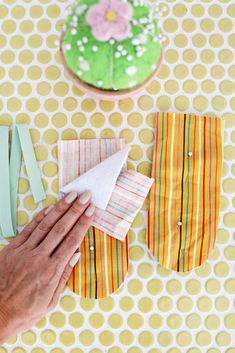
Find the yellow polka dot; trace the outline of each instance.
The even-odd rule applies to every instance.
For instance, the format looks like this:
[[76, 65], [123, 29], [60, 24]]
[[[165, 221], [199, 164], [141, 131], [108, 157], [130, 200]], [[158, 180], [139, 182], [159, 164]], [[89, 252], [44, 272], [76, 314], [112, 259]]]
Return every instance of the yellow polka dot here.
[[[66, 331], [62, 331], [59, 338], [60, 338], [61, 343], [66, 346], [70, 346], [74, 345], [75, 341], [75, 337], [73, 332], [68, 330]], [[83, 339], [83, 332], [82, 332], [79, 337], [81, 341], [81, 343], [85, 345], [85, 343]], [[90, 338], [90, 341], [93, 334], [92, 331], [90, 335], [89, 336], [89, 340]], [[93, 343], [92, 341], [91, 345]]]
[[142, 278], [147, 278], [151, 276], [153, 272], [153, 269], [151, 265], [147, 263], [143, 263], [138, 266], [138, 275]]
[[225, 287], [226, 291], [230, 294], [235, 294], [235, 279], [228, 279], [225, 283]]
[[231, 313], [232, 314], [229, 314], [225, 317], [224, 322], [226, 328], [229, 329], [235, 329], [235, 314]]
[[196, 110], [200, 112], [205, 111], [208, 107], [208, 103], [207, 99], [203, 96], [197, 96], [193, 101], [193, 105]]
[[197, 302], [197, 306], [200, 311], [205, 312], [210, 311], [212, 307], [212, 302], [210, 298], [204, 296], [204, 297], [199, 298]]
[[131, 260], [134, 261], [139, 261], [144, 255], [144, 250], [139, 246], [132, 246], [129, 250], [129, 255]]
[[14, 52], [13, 52], [9, 50], [6, 50], [2, 52], [0, 56], [2, 62], [6, 64], [9, 64], [13, 62], [15, 58]]
[[109, 116], [109, 121], [112, 126], [117, 127], [121, 125], [123, 120], [123, 119], [120, 113], [114, 113]]
[[67, 116], [65, 114], [61, 113], [56, 113], [52, 118], [52, 122], [55, 127], [60, 128], [65, 126], [67, 122]]
[[16, 29], [16, 25], [14, 21], [12, 20], [7, 20], [3, 22], [2, 23], [2, 31], [6, 33], [4, 34], [9, 34], [13, 33]]
[[[45, 353], [45, 350], [41, 348], [35, 348], [30, 352], [33, 353]], [[60, 353], [58, 352], [52, 352], [55, 353]]]
[[199, 327], [201, 323], [201, 317], [197, 314], [191, 314], [186, 317], [186, 325], [191, 329], [195, 329]]
[[17, 211], [17, 225], [22, 226], [26, 225], [28, 221], [28, 216], [26, 212], [22, 211]]
[[177, 305], [178, 309], [182, 312], [189, 312], [192, 308], [192, 306], [193, 304], [191, 299], [187, 297], [184, 296], [182, 297], [177, 301]]
[[52, 330], [44, 330], [41, 334], [41, 338], [43, 342], [47, 345], [52, 345], [56, 340], [56, 335], [54, 331]]
[[152, 310], [153, 306], [153, 302], [150, 298], [144, 297], [140, 299], [138, 303], [138, 306], [141, 312], [146, 313], [150, 312]]
[[2, 19], [6, 17], [8, 13], [8, 8], [6, 6], [2, 5], [1, 4], [0, 11], [1, 9], [0, 14], [0, 18]]
[[69, 322], [71, 326], [75, 328], [79, 328], [83, 326], [84, 322], [84, 318], [82, 314], [75, 312], [69, 315]]
[[217, 263], [214, 268], [215, 273], [217, 277], [225, 277], [227, 276], [229, 272], [229, 268], [228, 264], [224, 262], [219, 262], [221, 263]]
[[134, 138], [134, 132], [131, 130], [127, 128], [125, 129], [123, 129], [120, 134], [120, 138], [123, 138], [124, 139], [126, 143], [128, 143], [132, 142], [132, 141]]
[[228, 346], [231, 342], [231, 335], [227, 332], [221, 332], [216, 335], [216, 343], [220, 346]]
[[111, 346], [113, 344], [114, 340], [114, 336], [112, 332], [110, 331], [104, 330], [106, 331], [101, 332], [101, 334], [99, 336], [100, 343], [104, 346]]
[[160, 298], [159, 298], [157, 302], [157, 305], [160, 311], [161, 310], [162, 312], [166, 312], [171, 310], [173, 306], [173, 303], [171, 298], [169, 297], [164, 296]]
[[208, 346], [211, 342], [211, 336], [209, 332], [205, 331], [200, 331], [196, 336], [196, 340], [199, 345], [202, 346]]
[[172, 279], [173, 280], [169, 280], [166, 285], [166, 290], [167, 288], [168, 293], [173, 295], [178, 294], [180, 293], [182, 288], [181, 284], [178, 280]]
[[163, 319], [161, 315], [157, 314], [153, 314], [149, 319], [149, 324], [151, 328], [156, 329], [160, 328], [161, 327], [163, 323]]
[[207, 292], [210, 294], [217, 294], [220, 290], [220, 285], [219, 281], [218, 281], [215, 279], [209, 279], [206, 283], [205, 287], [206, 287]]
[[81, 139], [89, 139], [96, 138], [96, 133], [91, 129], [85, 129], [81, 131], [80, 136]]
[[11, 96], [13, 94], [14, 90], [14, 88], [12, 84], [8, 82], [4, 82], [6, 83], [2, 83], [0, 86], [0, 94], [5, 97]]
[[137, 145], [132, 145], [131, 149], [129, 153], [129, 158], [133, 160], [138, 160], [142, 158], [143, 156], [143, 152], [141, 147]]
[[24, 344], [29, 345], [27, 346], [32, 346], [36, 341], [36, 334], [32, 331], [27, 331], [23, 333], [21, 337]]
[[95, 304], [95, 300], [91, 299], [89, 299], [81, 298], [80, 302], [80, 306], [86, 311], [91, 311], [93, 309]]
[[15, 98], [10, 98], [7, 102], [7, 108], [8, 108], [10, 112], [16, 112], [20, 110], [22, 106], [22, 102], [19, 99]]
[[125, 330], [121, 332], [119, 336], [120, 341], [122, 345], [126, 346], [127, 345], [131, 345], [133, 343], [134, 339], [134, 337], [132, 333], [130, 332], [132, 331]]
[[220, 320], [218, 316], [214, 315], [209, 315], [205, 320], [205, 324], [206, 328], [208, 328], [210, 330], [215, 330], [219, 328], [220, 324]]
[[151, 332], [145, 331], [144, 331], [140, 333], [138, 337], [139, 344], [143, 347], [148, 347], [152, 345], [154, 341], [154, 338]]
[[113, 314], [109, 316], [108, 321], [109, 325], [114, 329], [117, 329], [121, 327], [123, 323], [123, 319], [121, 315], [117, 314]]
[[119, 104], [119, 109], [123, 112], [129, 112], [133, 109], [134, 103], [132, 99], [131, 98], [127, 98], [127, 99], [120, 100], [118, 104]]
[[212, 105], [215, 110], [220, 111], [225, 109], [227, 104], [225, 98], [220, 96], [217, 96], [212, 99]]
[[109, 129], [105, 129], [101, 131], [100, 136], [101, 139], [112, 139], [116, 137], [115, 134], [115, 132], [113, 130]]
[[176, 339], [177, 343], [181, 346], [184, 347], [189, 346], [192, 342], [192, 337], [190, 333], [185, 331], [181, 331], [183, 332], [178, 333]]
[[147, 86], [146, 91], [147, 89], [148, 93], [153, 94], [155, 94], [159, 93], [160, 89], [160, 85], [159, 82], [158, 82], [154, 80], [153, 80], [149, 86]]
[[115, 106], [115, 103], [114, 102], [101, 100], [100, 103], [100, 108], [105, 112], [109, 112], [113, 110]]
[[35, 203], [32, 195], [25, 197], [23, 202], [24, 206], [27, 210], [33, 210], [37, 208], [37, 203]]
[[56, 143], [58, 139], [58, 135], [57, 131], [52, 129], [47, 129], [49, 130], [46, 130], [43, 136], [44, 139], [46, 143], [50, 144], [54, 144]]
[[59, 312], [57, 312], [53, 313], [50, 317], [50, 321], [53, 326], [57, 328], [60, 328], [64, 326], [65, 322], [65, 315]]
[[102, 327], [104, 323], [104, 319], [103, 315], [102, 315], [98, 313], [95, 313], [90, 316], [89, 321], [92, 326], [92, 327], [97, 328], [98, 328]]
[[18, 87], [18, 91], [20, 95], [25, 97], [30, 95], [32, 91], [32, 88], [30, 84], [26, 83], [21, 83]]
[[177, 34], [174, 39], [174, 42], [177, 47], [182, 48], [186, 47], [188, 43], [188, 41], [187, 36], [186, 36], [183, 34]]
[[176, 32], [176, 31], [178, 27], [178, 25], [177, 20], [176, 20], [172, 18], [168, 18], [170, 19], [166, 19], [164, 22], [164, 27], [165, 31], [169, 32], [170, 33]]
[[18, 35], [13, 36], [10, 40], [10, 44], [13, 49], [17, 50], [23, 47], [24, 45], [24, 38]]
[[26, 350], [22, 348], [18, 347], [15, 348], [11, 351], [14, 353], [26, 353]]
[[46, 176], [50, 177], [55, 176], [58, 170], [57, 164], [53, 162], [46, 162], [43, 166], [43, 172]]
[[148, 292], [152, 295], [155, 295], [161, 292], [163, 288], [163, 285], [161, 281], [157, 279], [153, 279], [149, 281], [147, 285]]
[[35, 81], [40, 79], [42, 74], [42, 71], [40, 67], [36, 66], [31, 66], [28, 70], [27, 75], [28, 73], [28, 77], [32, 80], [36, 80]]
[[234, 228], [235, 226], [235, 213], [229, 212], [226, 215], [225, 213], [224, 219], [224, 223], [227, 227], [232, 228]]
[[91, 116], [90, 120], [92, 125], [93, 126], [97, 128], [101, 127], [103, 126], [105, 122], [105, 118], [103, 114], [99, 113], [95, 113]]
[[35, 326], [39, 328], [43, 328], [46, 324], [46, 318], [44, 317], [39, 321], [37, 322]]
[[128, 115], [128, 119], [127, 117], [128, 124], [132, 127], [137, 127], [141, 125], [143, 121], [143, 118], [141, 114], [139, 113], [131, 113], [132, 114]]
[[72, 117], [72, 119], [71, 120], [73, 125], [77, 127], [83, 127], [86, 123], [86, 118], [84, 114], [82, 113], [75, 113]]
[[112, 310], [114, 306], [114, 303], [113, 298], [109, 297], [105, 298], [99, 301], [99, 307], [100, 307], [102, 311], [108, 312]]
[[138, 103], [139, 107], [143, 110], [146, 111], [152, 108], [153, 106], [153, 101], [151, 97], [146, 95], [144, 95], [139, 98]]
[[188, 109], [189, 105], [189, 101], [187, 97], [183, 96], [180, 96], [175, 99], [175, 105], [176, 109], [180, 111], [184, 111]]
[[186, 288], [187, 292], [191, 295], [195, 295], [198, 294], [201, 290], [201, 285], [199, 281], [195, 280], [189, 280], [186, 284]]
[[170, 332], [164, 331], [160, 333], [159, 333], [158, 337], [158, 341], [161, 346], [166, 347], [170, 345], [172, 343], [173, 339], [173, 338]]
[[139, 138], [141, 142], [145, 144], [149, 144], [152, 143], [153, 139], [154, 139], [154, 135], [152, 131], [148, 129], [142, 129], [139, 133]]
[[233, 160], [234, 159], [235, 147], [233, 146], [225, 146], [224, 151], [224, 153], [225, 159], [229, 160]]
[[46, 69], [45, 73], [48, 80], [55, 80], [59, 78], [60, 77], [60, 73], [59, 69], [55, 66], [50, 66]]
[[86, 99], [82, 101], [82, 108], [85, 112], [89, 112], [93, 111], [96, 107], [96, 102], [92, 99]]
[[234, 261], [235, 259], [235, 246], [230, 246], [226, 248], [225, 247], [224, 253], [225, 257], [230, 261]]
[[69, 312], [74, 310], [76, 305], [76, 302], [74, 298], [70, 296], [63, 296], [60, 301], [60, 304], [62, 308], [66, 311], [70, 311]]
[[173, 315], [169, 315], [167, 319], [167, 325], [172, 329], [179, 329], [182, 324], [182, 319], [180, 315], [176, 314], [171, 314]]
[[227, 298], [222, 296], [221, 297], [217, 297], [215, 301], [215, 306], [218, 311], [223, 312], [227, 310], [229, 306], [229, 302]]

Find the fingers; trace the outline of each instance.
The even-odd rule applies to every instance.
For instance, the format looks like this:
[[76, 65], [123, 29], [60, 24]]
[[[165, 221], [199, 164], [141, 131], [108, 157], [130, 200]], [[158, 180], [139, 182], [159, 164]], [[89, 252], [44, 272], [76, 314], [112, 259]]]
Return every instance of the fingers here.
[[88, 191], [80, 195], [80, 196], [72, 205], [68, 210], [61, 218], [52, 228], [41, 244], [40, 246], [45, 247], [48, 253], [52, 254], [64, 238], [69, 232], [73, 227], [88, 207], [90, 203], [91, 196], [91, 192]]
[[45, 215], [47, 215], [53, 207], [54, 206], [50, 206], [50, 207], [45, 208], [38, 213], [32, 220], [21, 232], [18, 236], [11, 241], [10, 245], [15, 248], [19, 247], [21, 245], [28, 239], [31, 234], [45, 217]]
[[80, 218], [61, 243], [52, 256], [52, 258], [53, 258], [61, 264], [61, 266], [65, 266], [65, 265], [79, 247], [83, 240], [91, 224], [95, 214], [95, 207], [92, 203]]
[[77, 193], [75, 192], [71, 192], [58, 202], [53, 208], [41, 221], [33, 231], [27, 242], [30, 247], [36, 247], [46, 236], [59, 219], [63, 216], [66, 211], [70, 208], [72, 203], [77, 199]]
[[49, 305], [48, 309], [50, 310], [54, 308], [58, 301], [59, 297], [69, 278], [73, 269], [73, 268], [79, 260], [81, 254], [77, 252], [78, 253], [73, 254], [73, 255], [69, 262], [66, 266], [63, 272], [58, 285], [55, 291], [52, 299]]

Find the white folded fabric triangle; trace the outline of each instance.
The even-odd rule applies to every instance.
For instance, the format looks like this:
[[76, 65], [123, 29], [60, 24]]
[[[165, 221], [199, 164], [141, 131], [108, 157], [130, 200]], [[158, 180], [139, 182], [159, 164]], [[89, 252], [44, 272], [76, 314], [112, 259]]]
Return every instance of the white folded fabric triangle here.
[[89, 189], [92, 193], [92, 201], [96, 207], [105, 210], [107, 206], [115, 186], [116, 182], [127, 159], [130, 148], [131, 147], [127, 146], [95, 166], [82, 175], [63, 187], [59, 190], [63, 193], [68, 193], [72, 191], [76, 191], [79, 194]]

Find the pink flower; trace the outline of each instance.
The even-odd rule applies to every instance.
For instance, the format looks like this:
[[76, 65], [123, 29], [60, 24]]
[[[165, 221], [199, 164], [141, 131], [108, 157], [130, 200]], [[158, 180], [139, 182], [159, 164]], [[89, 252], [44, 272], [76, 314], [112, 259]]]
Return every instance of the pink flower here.
[[93, 35], [97, 40], [102, 41], [107, 41], [111, 39], [122, 40], [126, 39], [130, 33], [130, 29], [129, 22], [131, 19], [133, 11], [132, 7], [129, 3], [116, 0], [101, 0], [98, 4], [92, 6], [89, 10], [86, 17], [87, 23], [91, 26]]

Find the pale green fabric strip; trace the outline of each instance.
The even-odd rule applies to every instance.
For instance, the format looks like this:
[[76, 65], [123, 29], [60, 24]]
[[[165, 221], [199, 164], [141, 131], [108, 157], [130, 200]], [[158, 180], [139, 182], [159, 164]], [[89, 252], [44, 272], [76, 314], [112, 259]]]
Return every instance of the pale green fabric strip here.
[[12, 226], [11, 206], [10, 187], [10, 182], [9, 159], [9, 128], [6, 126], [1, 126], [0, 129], [0, 187], [0, 220], [2, 235], [5, 237], [10, 237], [14, 235], [14, 230]]
[[40, 172], [35, 156], [34, 150], [29, 131], [29, 127], [24, 124], [21, 124], [17, 125], [18, 134], [19, 134], [20, 143], [25, 163], [28, 176], [31, 189], [34, 199], [35, 203], [41, 201], [46, 198], [46, 197], [42, 182]]
[[20, 174], [22, 154], [19, 136], [18, 134], [18, 130], [17, 126], [13, 126], [12, 139], [11, 149], [10, 160], [10, 175], [11, 197], [11, 204], [12, 224], [16, 235], [16, 220], [17, 206], [17, 202], [18, 186]]

